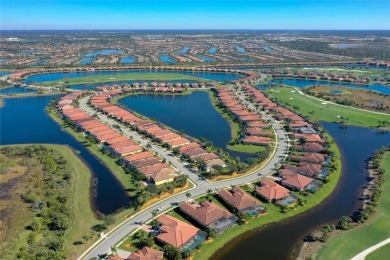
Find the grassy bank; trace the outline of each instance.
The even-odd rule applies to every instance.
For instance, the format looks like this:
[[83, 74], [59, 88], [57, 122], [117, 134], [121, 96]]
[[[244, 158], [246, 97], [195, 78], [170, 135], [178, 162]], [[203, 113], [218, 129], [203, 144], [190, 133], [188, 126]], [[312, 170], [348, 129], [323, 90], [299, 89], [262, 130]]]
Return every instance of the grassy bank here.
[[[371, 219], [368, 225], [361, 226], [361, 227], [344, 232], [322, 246], [318, 251], [316, 259], [349, 259], [367, 248], [372, 246], [390, 237], [390, 152], [387, 152], [385, 155], [381, 165], [381, 168], [385, 169], [384, 180], [385, 178], [382, 195], [378, 205], [377, 212]], [[378, 252], [373, 252], [371, 257], [375, 257], [376, 254], [381, 255], [390, 255], [390, 246], [387, 246], [382, 249], [378, 249]]]
[[348, 118], [347, 125], [361, 126], [366, 127], [374, 127], [378, 126], [378, 121], [390, 121], [390, 115], [384, 115], [366, 111], [359, 110], [334, 104], [326, 103], [322, 100], [317, 100], [301, 94], [295, 89], [291, 87], [275, 87], [265, 91], [269, 97], [277, 99], [277, 102], [291, 109], [295, 112], [299, 113], [311, 119], [311, 121], [322, 121], [335, 122], [339, 123], [342, 117], [344, 118]]
[[168, 74], [158, 73], [128, 73], [126, 74], [120, 74], [102, 75], [79, 77], [69, 78], [52, 81], [44, 82], [43, 85], [47, 85], [58, 86], [65, 85], [86, 84], [90, 84], [110, 82], [127, 81], [145, 81], [149, 80], [158, 81], [183, 80], [183, 81], [187, 80], [196, 81], [207, 81], [206, 79], [200, 78], [195, 77], [177, 73]]
[[[334, 152], [335, 158], [335, 165], [336, 171], [329, 176], [329, 182], [321, 187], [317, 192], [306, 197], [299, 195], [298, 196], [307, 201], [304, 206], [298, 206], [297, 208], [290, 210], [286, 213], [281, 213], [280, 208], [271, 203], [265, 204], [268, 210], [268, 214], [250, 220], [247, 224], [236, 226], [226, 231], [213, 240], [213, 242], [204, 244], [201, 250], [194, 255], [194, 260], [209, 259], [220, 249], [224, 247], [230, 241], [238, 237], [246, 232], [254, 229], [261, 228], [268, 224], [280, 221], [304, 212], [317, 205], [323, 200], [330, 195], [336, 186], [341, 174], [341, 164], [340, 153], [335, 143], [330, 143], [330, 151]], [[326, 135], [327, 140], [331, 140], [329, 135]]]

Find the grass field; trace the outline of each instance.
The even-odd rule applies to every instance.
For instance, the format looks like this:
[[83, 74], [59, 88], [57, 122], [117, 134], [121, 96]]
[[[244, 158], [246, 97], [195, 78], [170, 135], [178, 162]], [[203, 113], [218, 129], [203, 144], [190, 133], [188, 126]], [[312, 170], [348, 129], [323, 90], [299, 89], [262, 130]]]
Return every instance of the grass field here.
[[[308, 202], [303, 206], [298, 206], [295, 210], [290, 210], [285, 214], [280, 212], [280, 208], [271, 203], [264, 204], [268, 210], [268, 214], [253, 219], [244, 225], [239, 225], [227, 230], [222, 234], [217, 236], [212, 243], [207, 243], [203, 245], [201, 250], [195, 253], [193, 260], [210, 259], [216, 251], [226, 245], [229, 241], [250, 230], [263, 227], [267, 224], [285, 219], [301, 213], [317, 205], [328, 196], [335, 188], [341, 174], [341, 166], [340, 153], [335, 143], [331, 143], [330, 146], [330, 150], [334, 152], [335, 156], [335, 163], [336, 171], [329, 176], [329, 182], [321, 187], [316, 193], [303, 198]], [[327, 141], [331, 137], [327, 134]]]
[[94, 76], [90, 76], [62, 79], [55, 81], [49, 81], [44, 83], [44, 85], [58, 86], [66, 84], [66, 85], [85, 84], [89, 84], [109, 82], [141, 80], [167, 81], [172, 80], [189, 80], [202, 81], [206, 81], [206, 79], [199, 78], [182, 74], [178, 74], [172, 73], [173, 74], [153, 73], [130, 73], [126, 74], [101, 75]]
[[390, 244], [386, 244], [388, 245], [382, 246], [382, 247], [378, 249], [366, 256], [365, 260], [383, 260], [389, 258], [390, 254]]
[[[299, 93], [295, 88], [289, 87], [278, 87], [265, 91], [271, 98], [277, 98], [278, 102], [282, 102], [290, 106], [287, 107], [298, 113], [308, 117], [313, 121], [317, 121], [340, 122], [340, 117], [348, 118], [347, 125], [361, 126], [366, 127], [374, 127], [378, 126], [378, 121], [390, 121], [390, 115], [377, 114], [373, 112], [359, 110], [347, 107], [326, 103], [323, 101], [314, 99]], [[309, 111], [314, 111], [314, 115], [310, 116]], [[299, 109], [293, 107], [298, 105]]]
[[[325, 244], [319, 249], [317, 254], [316, 259], [332, 259], [336, 260], [340, 259], [349, 259], [367, 248], [372, 246], [390, 237], [390, 151], [384, 157], [381, 167], [386, 170], [384, 177], [385, 177], [385, 182], [383, 188], [383, 192], [376, 212], [369, 221], [370, 224], [342, 233]], [[382, 255], [390, 256], [390, 247], [389, 245], [380, 250], [379, 248], [378, 252], [373, 252], [371, 257], [374, 257]], [[373, 259], [386, 259], [384, 258], [370, 258]]]

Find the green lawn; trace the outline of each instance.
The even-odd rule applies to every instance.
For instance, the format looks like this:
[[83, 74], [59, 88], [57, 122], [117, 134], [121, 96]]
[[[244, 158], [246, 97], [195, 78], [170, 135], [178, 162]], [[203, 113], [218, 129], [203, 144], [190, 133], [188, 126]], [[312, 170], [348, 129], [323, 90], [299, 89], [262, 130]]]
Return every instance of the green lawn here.
[[235, 145], [229, 145], [227, 146], [229, 150], [240, 152], [251, 153], [255, 153], [260, 152], [265, 150], [267, 149], [263, 146], [251, 145], [241, 144], [237, 144]]
[[[282, 102], [291, 105], [287, 107], [301, 114], [310, 118], [309, 111], [315, 111], [311, 119], [315, 120], [333, 122], [340, 122], [340, 117], [349, 118], [347, 124], [350, 125], [369, 127], [378, 126], [378, 121], [390, 121], [390, 115], [383, 115], [359, 110], [347, 107], [343, 107], [335, 104], [322, 104], [325, 102], [299, 94], [297, 90], [291, 87], [276, 87], [266, 91], [269, 96], [273, 98], [277, 98], [278, 102]], [[299, 109], [294, 109], [294, 106], [299, 106]]]
[[[210, 259], [216, 251], [226, 245], [229, 241], [250, 230], [263, 227], [267, 224], [280, 221], [303, 212], [317, 205], [328, 196], [329, 196], [336, 186], [341, 174], [341, 168], [340, 153], [335, 143], [330, 144], [330, 150], [335, 153], [335, 163], [336, 171], [329, 176], [329, 183], [323, 185], [321, 189], [314, 194], [302, 198], [308, 202], [303, 206], [297, 206], [297, 208], [289, 210], [288, 212], [284, 214], [280, 212], [280, 208], [271, 203], [264, 203], [268, 210], [268, 214], [253, 219], [244, 225], [239, 225], [232, 228], [217, 236], [212, 243], [207, 243], [203, 245], [201, 250], [195, 253], [193, 260]], [[329, 134], [326, 140], [330, 140]]]
[[153, 73], [129, 73], [127, 74], [118, 74], [104, 75], [90, 76], [69, 78], [52, 81], [45, 82], [44, 85], [52, 85], [57, 86], [67, 84], [67, 85], [84, 84], [88, 84], [110, 82], [124, 81], [139, 80], [150, 80], [159, 81], [182, 80], [189, 80], [202, 81], [206, 81], [206, 79], [200, 78], [195, 77], [182, 74], [178, 74], [172, 73], [173, 74]]
[[[368, 224], [358, 228], [342, 233], [322, 246], [318, 251], [316, 258], [319, 259], [335, 259], [333, 260], [342, 259], [349, 259], [367, 248], [372, 246], [390, 237], [390, 151], [385, 156], [383, 161], [381, 167], [386, 170], [385, 175], [385, 181], [382, 194], [377, 211]], [[390, 254], [390, 247], [386, 246], [383, 250], [379, 251], [378, 255], [384, 253]]]
[[386, 244], [388, 245], [382, 246], [382, 247], [378, 249], [366, 256], [365, 260], [381, 260], [388, 259], [390, 255], [390, 244]]

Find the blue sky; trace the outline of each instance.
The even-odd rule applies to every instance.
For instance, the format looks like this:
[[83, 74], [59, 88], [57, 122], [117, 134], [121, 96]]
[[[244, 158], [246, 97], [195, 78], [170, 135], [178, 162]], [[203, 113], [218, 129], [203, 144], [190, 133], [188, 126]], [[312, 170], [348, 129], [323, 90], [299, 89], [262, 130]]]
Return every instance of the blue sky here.
[[163, 29], [385, 29], [390, 30], [390, 0], [333, 0], [329, 1], [317, 0], [243, 0], [239, 1], [227, 0], [140, 0], [136, 1], [130, 0], [0, 0], [0, 26], [1, 30], [10, 29]]

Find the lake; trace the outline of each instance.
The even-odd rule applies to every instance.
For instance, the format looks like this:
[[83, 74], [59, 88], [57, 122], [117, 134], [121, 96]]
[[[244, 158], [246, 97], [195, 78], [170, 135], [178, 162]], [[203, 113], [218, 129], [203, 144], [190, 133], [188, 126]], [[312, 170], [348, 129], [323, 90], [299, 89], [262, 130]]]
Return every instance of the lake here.
[[200, 55], [196, 55], [196, 57], [206, 62], [214, 62], [214, 59], [206, 56]]
[[103, 75], [130, 74], [128, 73], [143, 73], [166, 74], [180, 74], [192, 76], [206, 79], [210, 80], [221, 81], [229, 81], [236, 80], [242, 77], [241, 75], [235, 73], [215, 72], [206, 72], [178, 71], [174, 71], [148, 70], [143, 69], [139, 70], [134, 70], [112, 71], [102, 71], [80, 72], [62, 72], [50, 73], [35, 75], [29, 77], [24, 80], [25, 83], [37, 82], [54, 81], [62, 79], [66, 82], [66, 78], [82, 77], [86, 76]]
[[210, 54], [215, 54], [217, 52], [218, 48], [216, 47], [211, 47], [207, 52]]
[[92, 200], [93, 206], [96, 210], [104, 214], [111, 214], [124, 207], [128, 206], [130, 202], [130, 198], [122, 186], [106, 166], [94, 156], [79, 142], [69, 134], [61, 129], [61, 127], [49, 117], [45, 111], [45, 108], [49, 103], [53, 99], [57, 96], [43, 96], [41, 97], [15, 98], [4, 99], [5, 106], [0, 109], [0, 123], [1, 127], [0, 136], [0, 145], [15, 144], [44, 143], [68, 145], [78, 152], [80, 157], [87, 165], [93, 174], [93, 178], [97, 180], [96, 193]]
[[131, 64], [135, 62], [136, 61], [135, 57], [131, 56], [132, 57], [122, 57], [121, 59], [121, 63], [124, 64]]
[[290, 219], [283, 222], [272, 224], [262, 229], [257, 230], [238, 238], [227, 246], [212, 259], [225, 260], [225, 259], [232, 260], [253, 259], [253, 256], [261, 256], [262, 259], [293, 259], [298, 252], [293, 250], [299, 250], [299, 245], [304, 237], [313, 229], [338, 221], [343, 216], [347, 216], [352, 214], [362, 206], [359, 200], [362, 188], [366, 183], [367, 174], [366, 163], [367, 159], [370, 155], [381, 147], [390, 143], [390, 133], [384, 134], [380, 134], [368, 128], [357, 127], [339, 128], [339, 124], [323, 122], [323, 125], [333, 138], [337, 144], [342, 155], [342, 160], [343, 168], [339, 183], [332, 195], [325, 199], [320, 205]]
[[174, 63], [176, 62], [175, 59], [174, 59], [168, 55], [164, 54], [163, 55], [159, 55], [159, 59], [160, 58], [162, 62], [167, 63]]
[[251, 156], [250, 154], [231, 151], [226, 148], [231, 139], [231, 129], [227, 120], [223, 118], [219, 112], [212, 106], [209, 93], [205, 91], [195, 91], [188, 95], [132, 95], [119, 100], [119, 104], [129, 109], [144, 115], [150, 118], [154, 118], [158, 121], [178, 131], [182, 130], [191, 137], [199, 138], [203, 137], [212, 142], [216, 146], [221, 148], [233, 156], [239, 156], [241, 160], [245, 160]]

